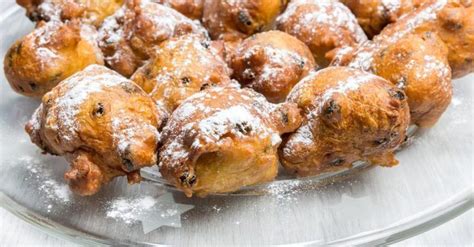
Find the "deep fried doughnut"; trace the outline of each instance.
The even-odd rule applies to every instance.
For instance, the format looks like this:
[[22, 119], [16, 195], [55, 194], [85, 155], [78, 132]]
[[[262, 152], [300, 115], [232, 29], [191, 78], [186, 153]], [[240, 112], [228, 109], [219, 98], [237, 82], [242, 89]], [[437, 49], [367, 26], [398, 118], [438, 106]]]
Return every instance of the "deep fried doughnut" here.
[[161, 45], [159, 50], [156, 55], [132, 76], [132, 80], [144, 89], [146, 93], [151, 93], [152, 98], [159, 104], [163, 106], [167, 111], [171, 112], [179, 106], [183, 100], [196, 93], [208, 87], [219, 85], [225, 85], [230, 83], [230, 70], [217, 52], [212, 46], [212, 42], [208, 41], [202, 41], [199, 36], [193, 35], [187, 35], [168, 40]]
[[32, 141], [46, 152], [51, 154], [64, 156], [71, 164], [70, 170], [65, 173], [65, 178], [73, 191], [81, 195], [91, 195], [95, 193], [105, 184], [115, 177], [126, 175], [130, 184], [140, 181], [139, 168], [155, 165], [157, 161], [158, 128], [161, 123], [161, 117], [152, 99], [133, 82], [102, 66], [96, 65], [91, 65], [84, 70], [66, 79], [43, 97], [42, 103], [26, 126], [26, 130], [30, 136]]
[[329, 67], [309, 75], [296, 85], [288, 97], [288, 101], [297, 103], [306, 116], [302, 125], [296, 132], [289, 135], [280, 147], [280, 156], [283, 166], [291, 173], [301, 176], [314, 175], [350, 167], [353, 162], [360, 160], [385, 166], [393, 166], [399, 162], [394, 158], [393, 151], [404, 141], [409, 122], [409, 110], [405, 94], [383, 78], [354, 69], [342, 67]]
[[347, 7], [338, 1], [328, 0], [294, 0], [289, 3], [287, 8], [283, 14], [277, 18], [277, 29], [281, 30], [294, 36], [304, 42], [311, 50], [318, 64], [322, 66], [327, 66], [332, 58], [332, 51], [336, 48], [347, 46], [351, 46], [368, 40], [362, 29], [357, 22], [357, 20]]
[[255, 33], [270, 29], [275, 19], [285, 7], [287, 3], [287, 0], [237, 0], [233, 1], [211, 0], [205, 0], [204, 3], [203, 16], [202, 20], [204, 25], [208, 30], [213, 39], [222, 39], [228, 41], [232, 41], [245, 38]]
[[278, 163], [277, 148], [280, 143], [280, 134], [290, 132], [297, 128], [301, 122], [301, 116], [296, 105], [287, 103], [278, 105], [269, 104], [263, 96], [249, 89], [240, 89], [232, 87], [214, 87], [194, 95], [183, 102], [171, 116], [163, 131], [159, 165], [161, 174], [169, 181], [190, 196], [194, 193], [201, 197], [211, 193], [222, 193], [234, 191], [244, 186], [270, 181], [277, 175]]
[[99, 32], [99, 44], [105, 56], [106, 63], [113, 69], [127, 77], [131, 76], [135, 71], [139, 67], [156, 52], [156, 48], [164, 41], [168, 40], [169, 38], [191, 33], [200, 34], [205, 40], [207, 37], [207, 32], [199, 23], [191, 20], [175, 10], [160, 4], [143, 0], [132, 0], [127, 2], [124, 6], [112, 16], [106, 19]]
[[447, 49], [443, 42], [433, 33], [426, 33], [424, 36], [410, 35], [389, 46], [381, 52], [374, 55], [373, 64], [373, 69], [376, 74], [392, 82], [399, 88], [404, 90], [408, 98], [412, 123], [422, 127], [429, 127], [435, 124], [444, 112], [451, 101], [452, 94], [451, 71], [447, 59]]
[[[423, 34], [427, 32], [431, 32], [436, 33], [447, 46], [449, 51], [448, 58], [449, 63], [452, 69], [453, 78], [458, 78], [474, 71], [474, 5], [471, 0], [466, 1], [462, 0], [430, 0], [416, 10], [402, 17], [395, 23], [387, 27], [378, 35], [373, 38], [374, 42], [376, 47], [369, 53], [366, 48], [367, 44], [363, 44], [355, 50], [345, 49], [339, 51], [334, 60], [333, 65], [343, 65], [354, 60], [366, 60], [374, 55], [373, 54], [395, 43], [399, 40], [410, 34]], [[368, 66], [371, 63], [365, 62]], [[364, 52], [359, 50], [365, 50]]]
[[41, 21], [39, 20], [48, 21], [53, 20], [62, 21], [78, 19], [85, 23], [99, 26], [106, 17], [112, 15], [123, 4], [124, 0], [17, 0], [17, 3], [22, 6], [27, 10], [27, 16], [33, 21]]
[[258, 92], [262, 93], [270, 102], [276, 103], [283, 102], [288, 94], [296, 83], [314, 69], [318, 67], [315, 62], [311, 52], [305, 44], [294, 37], [283, 32], [277, 31], [268, 31], [270, 32], [258, 33], [248, 38], [241, 43], [231, 61], [231, 67], [233, 70], [233, 77], [243, 85], [252, 88]]
[[4, 64], [5, 75], [11, 86], [17, 92], [27, 96], [36, 97], [40, 97], [49, 91], [61, 81], [74, 73], [79, 71], [91, 64], [103, 64], [103, 58], [94, 38], [96, 34], [94, 27], [82, 24], [76, 21], [66, 23], [62, 23], [57, 21], [46, 22], [40, 22], [37, 29], [16, 42], [8, 51], [5, 57]]

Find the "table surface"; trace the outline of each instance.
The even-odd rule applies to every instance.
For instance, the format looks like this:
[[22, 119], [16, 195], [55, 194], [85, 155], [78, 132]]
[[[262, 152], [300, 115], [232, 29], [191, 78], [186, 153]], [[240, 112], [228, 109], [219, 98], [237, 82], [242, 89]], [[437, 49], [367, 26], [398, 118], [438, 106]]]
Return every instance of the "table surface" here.
[[[448, 222], [443, 225], [410, 239], [397, 243], [398, 246], [418, 246], [423, 245], [452, 246], [474, 246], [474, 212], [472, 209], [462, 215]], [[4, 209], [0, 208], [0, 246], [77, 246], [77, 245], [48, 235], [23, 221], [19, 219]]]

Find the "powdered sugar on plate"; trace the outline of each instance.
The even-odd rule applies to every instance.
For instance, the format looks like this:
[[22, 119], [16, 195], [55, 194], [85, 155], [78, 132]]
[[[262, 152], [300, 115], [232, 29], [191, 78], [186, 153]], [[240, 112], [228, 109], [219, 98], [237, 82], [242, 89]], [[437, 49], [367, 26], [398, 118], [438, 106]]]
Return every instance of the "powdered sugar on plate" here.
[[[60, 203], [70, 203], [72, 195], [69, 189], [68, 185], [61, 181], [57, 181], [54, 176], [52, 168], [46, 167], [44, 163], [36, 157], [26, 155], [19, 158], [19, 163], [24, 164], [26, 168], [29, 172], [32, 178], [38, 181], [41, 184], [37, 187], [41, 192], [41, 193], [45, 195], [48, 200]], [[48, 212], [52, 209], [49, 207]]]
[[145, 196], [137, 198], [118, 198], [113, 200], [108, 203], [107, 208], [106, 216], [114, 219], [123, 221], [128, 224], [134, 223], [138, 221], [137, 215], [138, 216], [146, 211], [151, 209], [157, 203], [156, 199], [150, 196]]

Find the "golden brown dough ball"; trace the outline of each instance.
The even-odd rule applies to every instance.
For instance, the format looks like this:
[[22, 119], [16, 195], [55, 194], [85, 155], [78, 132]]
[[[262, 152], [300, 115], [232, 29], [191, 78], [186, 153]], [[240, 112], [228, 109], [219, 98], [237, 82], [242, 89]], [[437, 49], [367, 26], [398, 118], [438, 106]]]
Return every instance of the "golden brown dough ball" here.
[[331, 60], [334, 49], [345, 46], [351, 46], [366, 41], [367, 38], [362, 29], [357, 22], [357, 20], [347, 7], [338, 1], [328, 0], [294, 0], [289, 3], [287, 8], [283, 14], [278, 17], [276, 27], [280, 30], [294, 36], [305, 43], [312, 52], [316, 60], [317, 64], [326, 67]]
[[204, 0], [203, 18], [202, 19], [204, 25], [208, 30], [213, 39], [221, 39], [229, 41], [245, 38], [255, 33], [264, 31], [270, 29], [275, 19], [285, 7], [288, 0], [216, 0]]
[[270, 102], [276, 103], [283, 102], [288, 94], [296, 83], [311, 71], [318, 68], [308, 47], [301, 41], [290, 35], [280, 31], [270, 31], [253, 35], [242, 42], [236, 50], [236, 54], [232, 57], [231, 66], [233, 70], [233, 77], [243, 85], [252, 88], [258, 92], [262, 93]]
[[289, 172], [299, 176], [310, 176], [350, 167], [353, 162], [363, 160], [375, 165], [392, 166], [398, 163], [394, 156], [393, 151], [404, 141], [409, 123], [409, 110], [405, 94], [383, 78], [354, 69], [342, 67], [329, 67], [309, 75], [296, 85], [287, 100], [297, 104], [305, 115], [304, 123], [295, 132], [289, 135], [280, 147], [280, 157], [283, 165]]
[[65, 178], [73, 191], [81, 195], [91, 195], [95, 193], [105, 184], [115, 177], [127, 175], [129, 183], [135, 183], [140, 181], [140, 168], [156, 164], [157, 160], [158, 127], [161, 123], [161, 117], [152, 99], [135, 84], [129, 80], [102, 66], [93, 65], [63, 81], [50, 92], [43, 97], [42, 103], [25, 127], [32, 141], [47, 153], [64, 156], [70, 163], [71, 167], [65, 174]]
[[[423, 33], [430, 32], [436, 33], [448, 47], [448, 60], [452, 70], [452, 74], [453, 78], [458, 78], [473, 72], [474, 70], [474, 5], [471, 1], [455, 0], [440, 1], [438, 0], [430, 0], [416, 10], [402, 17], [395, 23], [387, 27], [378, 35], [372, 39], [378, 48], [373, 50], [373, 52], [383, 49], [410, 34], [418, 34], [423, 35]], [[353, 59], [355, 53], [362, 53], [357, 50], [366, 49], [367, 44], [362, 44], [362, 46], [352, 50], [348, 48], [341, 49], [334, 58], [333, 65], [342, 65]], [[371, 53], [361, 54], [365, 57], [372, 57]]]
[[396, 21], [403, 15], [411, 12], [429, 0], [341, 0], [354, 14], [356, 16], [359, 23], [369, 37], [379, 34], [382, 29], [387, 25]]
[[200, 20], [203, 14], [203, 5], [205, 0], [157, 0], [155, 1], [164, 5], [172, 8], [176, 10], [189, 18], [193, 19]]
[[48, 21], [53, 20], [64, 21], [68, 20], [79, 19], [85, 23], [100, 26], [104, 19], [112, 14], [123, 5], [124, 0], [17, 0], [17, 3], [22, 6], [27, 10], [27, 16], [33, 21], [41, 21], [39, 20]]
[[202, 196], [213, 193], [222, 193], [235, 191], [244, 186], [270, 181], [277, 175], [278, 165], [277, 148], [281, 141], [280, 134], [290, 132], [297, 128], [302, 120], [297, 105], [287, 103], [278, 105], [274, 105], [267, 102], [264, 97], [250, 89], [240, 89], [232, 87], [214, 87], [196, 94], [184, 101], [173, 113], [163, 130], [162, 143], [159, 164], [161, 174], [169, 181], [183, 191], [188, 196], [195, 194]]
[[74, 73], [79, 71], [91, 64], [103, 64], [103, 58], [99, 48], [93, 38], [96, 34], [96, 30], [92, 27], [75, 21], [66, 23], [53, 21], [47, 23], [41, 22], [35, 30], [16, 42], [8, 51], [5, 57], [4, 64], [5, 75], [11, 86], [15, 91], [26, 96], [35, 97], [40, 97], [49, 91], [61, 81]]
[[125, 76], [130, 77], [138, 67], [142, 66], [145, 61], [152, 57], [159, 45], [170, 38], [192, 33], [200, 35], [205, 39], [207, 38], [207, 32], [199, 23], [188, 18], [175, 10], [160, 4], [143, 0], [131, 0], [112, 16], [106, 19], [99, 31], [99, 44], [105, 56], [105, 60], [108, 66]]
[[158, 53], [132, 76], [132, 80], [144, 89], [158, 104], [163, 106], [167, 111], [171, 112], [179, 106], [183, 100], [196, 93], [209, 87], [226, 85], [230, 83], [230, 70], [218, 53], [212, 46], [212, 42], [208, 41], [203, 41], [199, 36], [191, 35], [187, 35], [168, 40], [161, 45]]
[[444, 112], [451, 101], [452, 94], [451, 71], [447, 59], [447, 49], [443, 42], [433, 33], [426, 33], [424, 36], [410, 35], [389, 46], [384, 50], [374, 55], [373, 67], [376, 74], [392, 82], [399, 88], [404, 90], [408, 98], [412, 123], [422, 127], [429, 127], [435, 124]]

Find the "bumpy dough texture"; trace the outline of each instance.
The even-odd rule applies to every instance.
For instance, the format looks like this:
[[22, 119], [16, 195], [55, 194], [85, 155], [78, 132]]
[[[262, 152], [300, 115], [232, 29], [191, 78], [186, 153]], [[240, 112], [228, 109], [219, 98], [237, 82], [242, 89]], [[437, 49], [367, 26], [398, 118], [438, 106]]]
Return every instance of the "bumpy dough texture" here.
[[389, 46], [384, 50], [378, 53], [374, 54], [373, 63], [373, 69], [376, 74], [384, 78], [389, 80], [399, 88], [404, 90], [408, 98], [412, 123], [422, 127], [429, 127], [435, 124], [444, 112], [451, 101], [452, 94], [451, 71], [447, 59], [448, 50], [442, 41], [433, 33], [426, 33], [422, 36], [414, 35], [410, 35]]
[[162, 142], [159, 164], [161, 174], [169, 181], [190, 196], [194, 193], [201, 197], [211, 193], [222, 193], [235, 191], [244, 186], [270, 181], [277, 175], [278, 163], [277, 148], [281, 141], [280, 134], [294, 131], [301, 122], [300, 113], [296, 105], [288, 103], [277, 105], [267, 102], [263, 96], [249, 89], [240, 89], [232, 87], [214, 87], [194, 95], [183, 102], [172, 115], [163, 130]]
[[288, 94], [296, 83], [311, 71], [318, 68], [310, 50], [303, 42], [290, 35], [280, 31], [268, 31], [251, 36], [242, 42], [238, 47], [235, 54], [231, 60], [231, 67], [233, 70], [233, 77], [243, 85], [251, 88], [258, 92], [262, 93], [270, 102], [276, 103], [283, 102]]
[[97, 26], [100, 26], [103, 20], [114, 13], [123, 4], [124, 0], [17, 0], [17, 3], [22, 6], [27, 10], [27, 16], [34, 21], [41, 21], [39, 20], [48, 21], [53, 20], [64, 21], [68, 20], [79, 19], [83, 22]]
[[199, 36], [193, 35], [187, 35], [168, 40], [161, 45], [159, 50], [156, 55], [132, 76], [132, 80], [144, 89], [158, 104], [163, 106], [167, 111], [171, 112], [179, 106], [183, 100], [196, 93], [209, 87], [226, 85], [230, 83], [230, 70], [227, 65], [220, 56], [217, 50], [212, 47], [213, 43], [209, 41], [203, 41]]
[[327, 66], [332, 58], [333, 49], [345, 46], [351, 46], [366, 41], [367, 38], [362, 29], [357, 22], [357, 20], [347, 7], [338, 1], [328, 0], [294, 0], [289, 3], [287, 8], [283, 14], [278, 17], [276, 25], [278, 29], [296, 37], [305, 43], [311, 50], [318, 64], [322, 66]]
[[255, 33], [270, 29], [275, 19], [285, 7], [287, 3], [287, 0], [237, 0], [233, 1], [225, 0], [205, 0], [204, 3], [203, 16], [202, 20], [204, 25], [208, 30], [213, 39], [221, 39], [229, 41], [245, 38]]
[[394, 156], [393, 151], [406, 139], [406, 132], [409, 122], [409, 111], [405, 94], [383, 78], [368, 73], [353, 69], [341, 67], [330, 67], [311, 74], [301, 81], [293, 90], [288, 97], [288, 101], [296, 103], [305, 114], [305, 120], [300, 128], [285, 139], [280, 149], [280, 156], [283, 166], [291, 173], [301, 176], [314, 175], [349, 167], [354, 161], [362, 160], [385, 166], [392, 166], [398, 163]]
[[203, 5], [205, 0], [157, 0], [155, 1], [164, 5], [172, 8], [176, 10], [189, 18], [193, 19], [200, 20], [203, 14]]
[[74, 73], [79, 71], [91, 64], [103, 64], [103, 57], [93, 37], [96, 36], [96, 31], [93, 27], [74, 21], [65, 24], [57, 21], [52, 21], [47, 23], [40, 22], [37, 29], [19, 40], [9, 49], [5, 57], [4, 64], [5, 75], [11, 86], [15, 91], [26, 96], [35, 97], [40, 97], [49, 91], [61, 81]]
[[188, 18], [175, 10], [160, 4], [143, 0], [130, 0], [112, 16], [106, 19], [99, 31], [99, 44], [105, 56], [105, 60], [108, 66], [127, 77], [131, 76], [144, 62], [154, 55], [158, 46], [163, 42], [170, 38], [192, 33], [200, 35], [205, 39], [207, 38], [207, 32], [199, 23]]
[[65, 178], [73, 191], [81, 195], [91, 195], [95, 193], [105, 184], [115, 177], [126, 175], [130, 183], [140, 182], [139, 168], [155, 165], [157, 161], [158, 128], [161, 123], [161, 117], [152, 99], [135, 84], [129, 80], [102, 66], [92, 65], [63, 81], [50, 92], [43, 97], [42, 103], [26, 126], [26, 130], [29, 134], [32, 141], [46, 152], [51, 154], [64, 156], [70, 163], [71, 167], [69, 171], [65, 173]]
[[395, 22], [403, 15], [409, 13], [422, 5], [424, 3], [429, 1], [426, 0], [341, 0], [354, 14], [356, 16], [359, 23], [369, 37], [379, 34], [382, 29], [389, 24]]
[[[402, 17], [395, 23], [385, 28], [379, 35], [375, 36], [373, 40], [375, 44], [369, 46], [377, 46], [369, 53], [366, 51], [367, 44], [363, 44], [359, 47], [350, 51], [348, 48], [338, 52], [333, 62], [336, 65], [342, 65], [346, 64], [352, 60], [358, 60], [358, 63], [365, 63], [367, 68], [371, 63], [367, 61], [374, 53], [385, 48], [410, 34], [422, 34], [428, 32], [436, 33], [444, 42], [449, 49], [448, 60], [452, 70], [452, 74], [453, 78], [458, 78], [474, 71], [474, 3], [470, 0], [466, 1], [462, 0], [431, 0], [416, 10]], [[365, 50], [363, 53], [359, 50]]]

